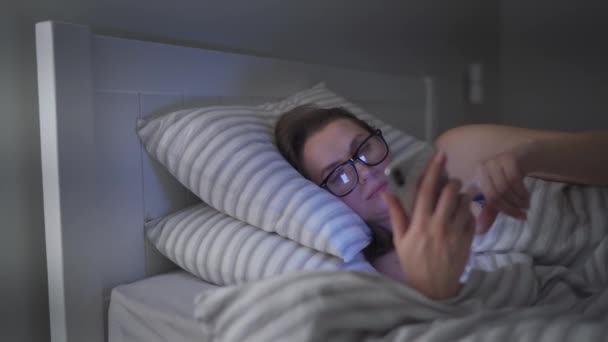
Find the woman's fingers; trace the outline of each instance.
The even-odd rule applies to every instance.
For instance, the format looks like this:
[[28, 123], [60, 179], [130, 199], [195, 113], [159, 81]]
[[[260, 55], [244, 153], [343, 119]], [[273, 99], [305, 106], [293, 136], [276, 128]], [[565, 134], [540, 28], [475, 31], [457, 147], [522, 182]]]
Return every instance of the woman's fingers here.
[[[465, 254], [465, 258], [469, 259], [468, 258], [471, 252], [471, 247], [475, 233], [475, 218], [471, 215], [465, 215], [466, 220], [462, 225], [462, 233], [461, 237], [463, 240], [463, 244], [465, 249], [463, 251]], [[466, 264], [466, 259], [465, 262]]]
[[522, 209], [527, 207], [527, 199], [522, 199], [516, 192], [516, 186], [512, 185], [517, 182], [513, 181], [511, 177], [516, 177], [509, 174], [502, 168], [502, 164], [494, 161], [491, 161], [479, 166], [477, 172], [477, 180], [481, 189], [485, 196], [487, 205], [493, 206], [511, 216], [521, 219], [525, 219], [527, 213]]
[[451, 221], [454, 216], [457, 209], [461, 200], [461, 195], [460, 197], [459, 192], [463, 184], [458, 180], [453, 179], [449, 181], [447, 185], [442, 189], [435, 212], [440, 227], [445, 226]]
[[456, 238], [462, 243], [461, 251], [465, 253], [467, 258], [469, 254], [470, 256], [471, 246], [475, 233], [475, 218], [471, 215], [463, 214], [459, 219], [458, 228], [460, 231]]
[[522, 208], [528, 209], [530, 205], [530, 195], [527, 189], [526, 188], [522, 178], [520, 179], [512, 182], [512, 186], [518, 197], [519, 198], [521, 199], [522, 203]]
[[470, 195], [464, 194], [457, 194], [454, 202], [457, 204], [452, 215], [443, 226], [445, 226], [443, 234], [445, 234], [446, 240], [451, 242], [452, 248], [454, 248], [460, 253], [467, 252], [467, 256], [470, 249], [475, 229], [475, 220], [470, 210], [469, 205], [472, 199]]
[[382, 197], [389, 209], [391, 224], [393, 231], [393, 235], [394, 239], [400, 239], [404, 236], [406, 231], [409, 224], [409, 220], [397, 196], [389, 192], [382, 193]]
[[452, 262], [458, 264], [461, 269], [465, 267], [466, 263], [471, 252], [471, 246], [475, 232], [474, 225], [475, 220], [469, 209], [468, 204], [472, 199], [467, 195], [460, 195], [460, 200], [454, 216], [445, 234], [452, 250]]
[[494, 168], [489, 174], [494, 186], [498, 193], [501, 201], [506, 203], [506, 205], [516, 210], [519, 208], [523, 208], [525, 203], [525, 199], [520, 199], [517, 195], [513, 188], [511, 179], [509, 177], [502, 166], [498, 164], [494, 164], [493, 167]]
[[525, 175], [520, 170], [515, 163], [506, 163], [506, 164], [503, 170], [505, 176], [509, 181], [510, 187], [517, 198], [521, 208], [529, 208], [529, 200], [530, 196], [527, 190], [523, 181]]
[[424, 174], [420, 185], [418, 194], [416, 197], [414, 213], [418, 213], [426, 216], [430, 216], [434, 209], [437, 198], [439, 183], [438, 185], [445, 162], [445, 156], [443, 152], [438, 152], [429, 163]]
[[503, 195], [495, 198], [490, 198], [487, 205], [493, 206], [497, 208], [508, 215], [514, 217], [521, 219], [525, 219], [526, 215], [525, 211], [516, 206]]
[[470, 204], [472, 200], [471, 196], [466, 194], [459, 195], [460, 200], [451, 221], [456, 229], [464, 230], [472, 234], [474, 230], [474, 217], [471, 212], [470, 208]]

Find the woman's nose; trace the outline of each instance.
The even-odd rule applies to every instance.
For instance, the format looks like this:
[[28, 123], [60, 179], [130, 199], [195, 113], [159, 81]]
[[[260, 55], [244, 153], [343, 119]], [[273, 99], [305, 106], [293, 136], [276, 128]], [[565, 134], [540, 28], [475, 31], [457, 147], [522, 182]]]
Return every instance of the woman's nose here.
[[360, 184], [364, 184], [371, 173], [370, 166], [368, 166], [362, 163], [356, 161], [355, 166], [356, 170], [357, 170], [359, 181]]

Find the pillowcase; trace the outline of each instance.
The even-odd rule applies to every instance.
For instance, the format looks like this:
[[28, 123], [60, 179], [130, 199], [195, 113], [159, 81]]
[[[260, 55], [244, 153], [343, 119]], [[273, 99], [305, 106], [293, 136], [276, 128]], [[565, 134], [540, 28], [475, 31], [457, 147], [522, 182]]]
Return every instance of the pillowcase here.
[[273, 232], [313, 249], [339, 257], [346, 261], [352, 261], [371, 240], [371, 231], [358, 215], [337, 198], [301, 176], [281, 155], [274, 143], [274, 125], [281, 114], [301, 104], [314, 103], [324, 107], [341, 106], [381, 129], [395, 157], [408, 152], [412, 146], [423, 143], [389, 126], [326, 88], [323, 83], [314, 87], [297, 93], [281, 101], [257, 106], [214, 106], [176, 111], [159, 117], [138, 122], [138, 134], [148, 153], [159, 161], [187, 188], [211, 206], [224, 213], [269, 232]]
[[148, 222], [145, 227], [147, 237], [159, 252], [190, 273], [208, 282], [218, 285], [232, 285], [267, 278], [274, 275], [298, 271], [317, 270], [347, 270], [369, 272], [375, 272], [374, 268], [366, 261], [362, 254], [355, 256], [352, 261], [347, 263], [336, 257], [307, 248], [273, 233], [266, 232], [229, 216], [201, 203], [175, 212], [163, 218]]

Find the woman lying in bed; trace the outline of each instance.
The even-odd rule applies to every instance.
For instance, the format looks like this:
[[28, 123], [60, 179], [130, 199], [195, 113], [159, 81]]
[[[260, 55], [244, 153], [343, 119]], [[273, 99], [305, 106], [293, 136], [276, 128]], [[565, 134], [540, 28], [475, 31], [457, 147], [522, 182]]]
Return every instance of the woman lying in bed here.
[[[379, 271], [392, 278], [404, 282], [430, 298], [443, 299], [457, 295], [462, 286], [459, 281], [470, 254], [472, 238], [475, 233], [482, 234], [489, 230], [499, 211], [524, 221], [530, 198], [523, 181], [525, 176], [572, 183], [606, 185], [608, 180], [608, 131], [573, 133], [534, 130], [496, 125], [473, 125], [454, 128], [441, 135], [435, 143], [438, 152], [429, 165], [420, 185], [413, 213], [405, 213], [396, 196], [386, 191], [387, 181], [383, 173], [391, 158], [390, 151], [380, 132], [344, 109], [338, 108], [325, 109], [305, 104], [284, 114], [276, 125], [275, 135], [279, 149], [286, 159], [303, 175], [339, 198], [363, 218], [372, 228], [374, 240], [365, 252], [368, 259]], [[439, 177], [444, 167], [451, 180], [442, 190], [436, 190]], [[471, 197], [482, 193], [487, 201], [483, 208], [477, 207]]]

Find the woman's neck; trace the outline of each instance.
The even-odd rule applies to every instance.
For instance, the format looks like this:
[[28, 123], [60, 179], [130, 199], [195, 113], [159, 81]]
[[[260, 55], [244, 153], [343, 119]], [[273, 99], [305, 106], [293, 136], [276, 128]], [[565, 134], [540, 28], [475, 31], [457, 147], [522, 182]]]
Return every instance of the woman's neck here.
[[[393, 229], [391, 220], [390, 215], [390, 211], [387, 209], [385, 214], [380, 217], [377, 217], [377, 218], [374, 223], [378, 226], [390, 232], [393, 232]], [[409, 220], [410, 218], [408, 214], [406, 214], [406, 223], [409, 227]]]
[[378, 226], [386, 230], [391, 232], [393, 231], [389, 213], [387, 211], [387, 215], [379, 219], [375, 222], [377, 226]]
[[379, 223], [379, 226], [386, 230], [391, 232], [393, 231], [392, 226], [390, 220], [390, 218], [389, 217], [386, 221], [382, 222]]

